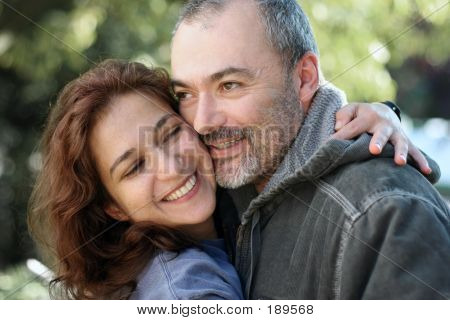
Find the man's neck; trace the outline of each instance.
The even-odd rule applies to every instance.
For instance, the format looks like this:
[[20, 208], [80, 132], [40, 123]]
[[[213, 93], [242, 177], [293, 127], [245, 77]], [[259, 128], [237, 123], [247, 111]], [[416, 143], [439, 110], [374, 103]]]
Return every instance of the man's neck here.
[[263, 177], [265, 178], [260, 178], [255, 182], [254, 183], [255, 188], [258, 193], [260, 193], [262, 192], [269, 181], [270, 179], [270, 177]]

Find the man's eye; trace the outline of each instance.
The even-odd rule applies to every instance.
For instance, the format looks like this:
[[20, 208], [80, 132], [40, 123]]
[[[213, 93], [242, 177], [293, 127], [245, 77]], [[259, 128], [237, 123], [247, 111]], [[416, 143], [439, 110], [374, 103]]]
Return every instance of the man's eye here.
[[178, 126], [174, 128], [163, 138], [163, 143], [165, 143], [169, 141], [170, 139], [174, 138], [178, 135], [181, 130], [181, 126]]
[[135, 163], [132, 167], [125, 175], [125, 177], [127, 177], [131, 176], [136, 173], [139, 172], [143, 169], [145, 162], [145, 160], [143, 159], [141, 159]]
[[222, 85], [224, 90], [227, 91], [229, 91], [236, 88], [240, 86], [240, 84], [236, 82], [227, 82]]
[[184, 100], [185, 100], [191, 96], [191, 94], [187, 92], [178, 92], [174, 94], [179, 101]]

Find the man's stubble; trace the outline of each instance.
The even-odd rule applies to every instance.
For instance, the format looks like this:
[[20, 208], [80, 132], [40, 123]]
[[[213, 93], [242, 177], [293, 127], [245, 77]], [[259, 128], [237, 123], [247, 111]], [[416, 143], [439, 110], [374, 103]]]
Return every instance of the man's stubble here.
[[234, 189], [250, 183], [256, 184], [263, 183], [269, 179], [273, 175], [287, 153], [291, 144], [296, 136], [303, 120], [304, 116], [304, 112], [298, 97], [297, 91], [293, 86], [291, 81], [286, 81], [284, 88], [274, 94], [272, 105], [260, 107], [259, 124], [241, 129], [241, 133], [246, 137], [249, 147], [246, 153], [241, 156], [239, 161], [236, 159], [214, 160], [215, 171], [217, 183], [224, 188]]

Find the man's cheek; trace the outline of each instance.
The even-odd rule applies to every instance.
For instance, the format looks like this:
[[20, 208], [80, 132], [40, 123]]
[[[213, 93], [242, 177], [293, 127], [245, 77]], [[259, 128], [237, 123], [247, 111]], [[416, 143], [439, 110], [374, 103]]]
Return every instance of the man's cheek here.
[[[193, 125], [195, 117], [195, 111], [193, 110], [189, 110], [189, 108], [180, 108], [179, 112], [183, 119], [192, 127], [193, 127]], [[191, 109], [193, 109], [192, 107]]]

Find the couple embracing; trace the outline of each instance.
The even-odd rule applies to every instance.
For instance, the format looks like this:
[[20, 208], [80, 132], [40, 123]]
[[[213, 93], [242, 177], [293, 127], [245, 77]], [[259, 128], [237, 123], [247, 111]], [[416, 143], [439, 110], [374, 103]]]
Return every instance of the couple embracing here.
[[445, 299], [450, 297], [450, 211], [432, 184], [439, 178], [439, 170], [433, 161], [424, 157], [408, 140], [401, 129], [398, 108], [391, 103], [351, 104], [341, 108], [346, 102], [343, 92], [326, 83], [321, 72], [317, 47], [308, 19], [295, 0], [192, 0], [187, 3], [175, 28], [172, 44], [172, 79], [164, 70], [146, 67], [138, 63], [107, 60], [68, 84], [63, 90], [50, 114], [42, 139], [43, 165], [31, 198], [30, 227], [38, 239], [51, 248], [57, 278], [52, 283], [69, 298], [90, 299]]

